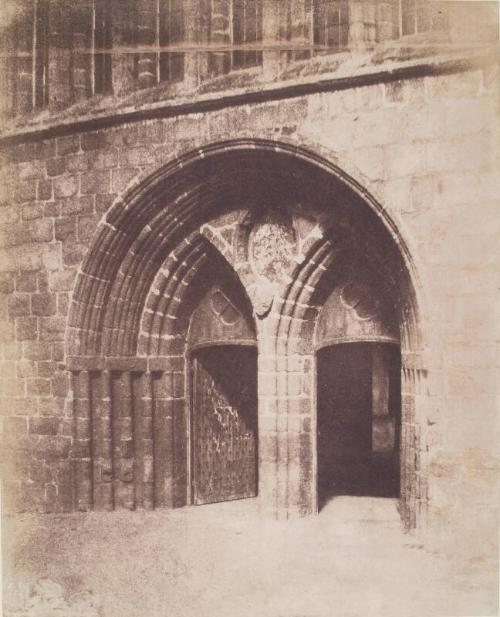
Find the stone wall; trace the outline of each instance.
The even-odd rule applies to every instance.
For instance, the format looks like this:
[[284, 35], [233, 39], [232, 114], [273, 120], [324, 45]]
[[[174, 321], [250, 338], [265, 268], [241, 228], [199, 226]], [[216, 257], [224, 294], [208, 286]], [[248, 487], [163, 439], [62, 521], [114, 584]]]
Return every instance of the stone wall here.
[[308, 149], [338, 166], [379, 203], [410, 251], [416, 270], [421, 346], [403, 360], [403, 406], [407, 394], [414, 410], [405, 416], [409, 421], [406, 460], [414, 459], [407, 473], [420, 475], [410, 483], [413, 491], [406, 501], [410, 525], [425, 519], [439, 529], [455, 519], [492, 532], [496, 518], [494, 485], [497, 472], [495, 413], [495, 307], [498, 241], [498, 69], [490, 60], [481, 67], [440, 72], [398, 80], [383, 75], [360, 87], [329, 88], [261, 103], [241, 101], [213, 111], [182, 113], [171, 117], [115, 123], [97, 130], [64, 129], [64, 135], [18, 140], [19, 144], [6, 143], [2, 155], [2, 250], [0, 255], [2, 306], [2, 382], [1, 399], [6, 506], [9, 511], [67, 512], [75, 507], [73, 453], [75, 435], [73, 397], [65, 355], [69, 308], [77, 275], [95, 239], [99, 222], [130, 188], [185, 153], [231, 139], [265, 139]]

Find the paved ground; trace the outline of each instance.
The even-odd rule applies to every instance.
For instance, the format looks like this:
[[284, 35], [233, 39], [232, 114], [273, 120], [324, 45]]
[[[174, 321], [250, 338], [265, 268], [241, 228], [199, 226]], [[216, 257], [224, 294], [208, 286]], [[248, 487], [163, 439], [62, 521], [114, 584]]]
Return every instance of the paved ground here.
[[147, 513], [127, 512], [32, 516], [4, 522], [5, 588], [5, 617], [197, 617], [201, 616], [234, 617], [410, 617], [496, 615], [496, 578], [491, 570], [472, 563], [455, 563], [441, 556], [429, 554], [402, 532], [393, 500], [362, 498], [337, 498], [325, 507], [319, 516], [300, 521], [266, 522], [257, 514], [254, 500]]

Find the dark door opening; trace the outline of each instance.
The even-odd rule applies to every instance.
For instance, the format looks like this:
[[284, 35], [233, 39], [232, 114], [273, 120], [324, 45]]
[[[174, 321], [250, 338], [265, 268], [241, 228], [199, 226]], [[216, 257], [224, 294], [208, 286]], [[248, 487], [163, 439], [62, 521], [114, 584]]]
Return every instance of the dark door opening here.
[[235, 345], [220, 345], [200, 349], [192, 353], [192, 504], [204, 504], [253, 497], [257, 495], [257, 356], [255, 348]]
[[317, 357], [318, 383], [317, 411], [318, 415], [317, 431], [318, 465], [318, 504], [320, 509], [332, 496], [341, 495], [396, 497], [399, 493], [399, 477], [400, 389], [400, 352], [395, 345], [375, 343], [351, 343], [331, 346], [320, 350]]

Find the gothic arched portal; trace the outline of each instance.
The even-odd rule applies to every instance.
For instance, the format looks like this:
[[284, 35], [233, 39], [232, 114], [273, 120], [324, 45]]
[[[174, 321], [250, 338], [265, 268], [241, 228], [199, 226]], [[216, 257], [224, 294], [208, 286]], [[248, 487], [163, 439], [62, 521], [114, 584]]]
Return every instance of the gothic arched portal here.
[[[216, 370], [222, 349], [227, 351], [224, 362], [235, 354], [232, 363], [251, 362], [252, 348], [257, 349], [258, 417], [254, 447], [258, 454], [258, 491], [261, 507], [277, 516], [303, 515], [317, 510], [317, 424], [316, 367], [319, 336], [325, 345], [358, 341], [368, 344], [365, 313], [372, 319], [374, 342], [396, 343], [401, 347], [402, 406], [400, 430], [401, 508], [405, 522], [414, 526], [418, 513], [416, 503], [424, 491], [418, 460], [418, 422], [415, 391], [423, 373], [417, 359], [421, 346], [413, 260], [395, 225], [374, 198], [330, 161], [297, 146], [262, 140], [241, 140], [211, 145], [176, 159], [128, 191], [107, 213], [95, 236], [74, 290], [67, 342], [67, 362], [74, 381], [76, 508], [92, 508], [180, 506], [197, 499], [193, 489], [191, 399], [193, 361]], [[358, 311], [362, 319], [348, 320], [346, 311]]]
[[187, 365], [190, 420], [189, 427], [190, 456], [188, 501], [196, 505], [257, 496], [258, 450], [257, 417], [257, 369], [256, 336], [251, 304], [238, 278], [217, 255], [213, 253], [212, 258], [195, 282], [200, 298], [189, 320], [186, 357]]
[[399, 331], [395, 309], [396, 298], [379, 274], [354, 256], [347, 267], [337, 264], [334, 277], [327, 275], [323, 291], [317, 293], [317, 300], [326, 295], [316, 322], [314, 343], [316, 351], [317, 391], [318, 507], [322, 507], [332, 497], [339, 495], [357, 495], [387, 497], [399, 497], [400, 478], [399, 461], [401, 426], [401, 392], [400, 383], [401, 361]]

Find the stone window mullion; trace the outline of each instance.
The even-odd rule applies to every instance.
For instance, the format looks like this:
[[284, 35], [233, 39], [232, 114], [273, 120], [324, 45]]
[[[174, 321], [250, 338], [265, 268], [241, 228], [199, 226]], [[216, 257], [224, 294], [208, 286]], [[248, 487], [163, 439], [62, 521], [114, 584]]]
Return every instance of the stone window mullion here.
[[[211, 46], [218, 47], [225, 45], [229, 46], [233, 42], [234, 30], [234, 25], [231, 18], [231, 0], [210, 0], [210, 32], [209, 39]], [[217, 75], [229, 72], [232, 67], [232, 54], [228, 51], [214, 51], [209, 53], [209, 57], [208, 61], [210, 73]]]
[[93, 6], [92, 43], [93, 52], [92, 89], [92, 94], [105, 94], [111, 92], [112, 88], [112, 65], [111, 58], [112, 36], [112, 19], [111, 6], [107, 0], [94, 0]]
[[[291, 0], [289, 23], [289, 28], [290, 32], [288, 37], [291, 42], [294, 49], [287, 54], [288, 60], [303, 60], [308, 59], [311, 55], [311, 50], [306, 48], [313, 44], [313, 0]], [[294, 48], [296, 47], [304, 47], [304, 50]]]
[[35, 0], [34, 9], [33, 48], [33, 77], [32, 81], [33, 89], [33, 108], [45, 106], [48, 102], [48, 14], [49, 4], [48, 0]]
[[440, 4], [440, 9], [433, 12], [433, 4], [426, 0], [398, 0], [398, 8], [399, 16], [398, 20], [399, 32], [399, 37], [418, 34], [426, 32], [444, 29], [447, 24], [447, 13]]
[[111, 60], [112, 66], [111, 74], [112, 82], [112, 90], [115, 95], [132, 91], [137, 88], [137, 54], [132, 52], [137, 43], [137, 8], [135, 0], [108, 0], [112, 8], [112, 16], [111, 33], [113, 52]]
[[[162, 0], [156, 0], [155, 32], [155, 45], [156, 49], [155, 58], [155, 71], [156, 83], [159, 83], [161, 80], [161, 67], [162, 51], [161, 30], [161, 26]], [[168, 41], [164, 41], [168, 47], [169, 40], [169, 36], [167, 40]]]
[[182, 0], [158, 0], [157, 5], [156, 37], [158, 50], [157, 57], [157, 82], [168, 81], [178, 81], [182, 79], [184, 74], [184, 54], [180, 52], [171, 51], [170, 48], [184, 42], [184, 13]]
[[33, 55], [34, 37], [34, 14], [33, 7], [27, 2], [23, 2], [20, 8], [19, 15], [12, 28], [12, 46], [14, 50], [14, 59], [12, 73], [12, 97], [13, 109], [18, 113], [24, 113], [30, 111], [33, 107], [33, 97], [34, 84], [33, 80], [34, 72], [34, 59]]
[[[230, 22], [229, 26], [231, 41], [236, 47], [251, 44], [255, 45], [262, 40], [262, 4], [261, 0], [234, 0], [230, 5], [229, 20]], [[261, 64], [262, 60], [262, 52], [257, 50], [237, 49], [232, 52], [232, 68], [245, 68], [256, 65]]]
[[156, 85], [158, 80], [157, 71], [158, 41], [157, 38], [158, 5], [158, 0], [138, 0], [137, 5], [137, 36], [138, 52], [137, 56], [138, 74], [138, 84], [139, 88], [147, 88]]
[[346, 0], [322, 0], [313, 4], [313, 39], [314, 45], [320, 46], [320, 50], [328, 53], [339, 51], [345, 48], [347, 43], [349, 21], [349, 8]]
[[71, 21], [71, 32], [72, 62], [71, 81], [73, 100], [78, 101], [83, 100], [90, 96], [92, 92], [92, 78], [91, 74], [93, 65], [92, 54], [90, 54], [92, 43], [92, 2], [89, 0], [81, 0], [79, 4], [75, 9]]

